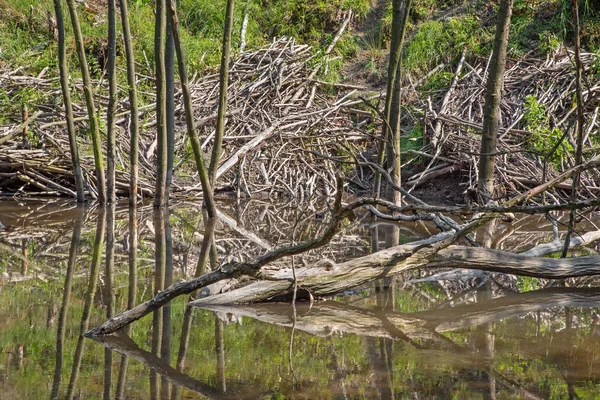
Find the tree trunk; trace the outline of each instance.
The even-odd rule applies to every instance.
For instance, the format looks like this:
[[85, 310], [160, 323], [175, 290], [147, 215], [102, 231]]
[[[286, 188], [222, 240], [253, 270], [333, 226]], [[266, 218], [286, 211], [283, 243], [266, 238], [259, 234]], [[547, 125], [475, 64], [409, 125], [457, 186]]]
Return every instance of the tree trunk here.
[[166, 31], [165, 64], [166, 102], [166, 122], [167, 144], [167, 184], [170, 188], [172, 182], [174, 159], [175, 137], [175, 118], [174, 114], [175, 110], [174, 98], [175, 90], [175, 72], [174, 68], [175, 62], [175, 54], [173, 33], [172, 24], [172, 20], [169, 16], [169, 1], [167, 0], [165, 4], [167, 8]]
[[76, 196], [77, 202], [85, 202], [84, 188], [83, 183], [84, 181], [80, 161], [75, 127], [70, 93], [68, 68], [66, 60], [65, 39], [65, 32], [63, 16], [60, 0], [55, 0], [54, 3], [56, 15], [58, 38], [58, 56], [60, 75], [61, 86], [65, 110], [72, 166], [76, 190]]
[[116, 200], [116, 172], [115, 159], [116, 140], [115, 129], [116, 129], [115, 118], [117, 97], [116, 60], [116, 0], [108, 0], [108, 50], [107, 68], [109, 91], [109, 95], [107, 111], [107, 201], [113, 204]]
[[184, 104], [187, 132], [191, 145], [198, 173], [202, 186], [204, 201], [207, 208], [208, 217], [212, 218], [216, 218], [216, 208], [213, 197], [213, 191], [205, 165], [200, 142], [195, 128], [193, 107], [189, 85], [188, 77], [182, 45], [179, 23], [176, 11], [175, 1], [172, 0], [169, 9], [169, 14], [175, 50], [176, 50], [179, 74], [181, 84]]
[[501, 0], [498, 15], [493, 53], [491, 59], [486, 88], [483, 128], [481, 143], [478, 186], [478, 200], [482, 206], [486, 204], [494, 197], [494, 178], [496, 143], [501, 119], [500, 105], [505, 72], [507, 46], [512, 11], [513, 0]]
[[85, 51], [84, 42], [79, 22], [76, 6], [74, 0], [66, 0], [72, 24], [75, 37], [76, 48], [80, 64], [84, 92], [89, 122], [90, 134], [92, 138], [92, 142], [97, 182], [98, 200], [103, 204], [106, 200], [106, 185], [104, 173], [104, 166], [101, 145], [101, 141], [98, 124], [98, 118], [93, 97], [92, 85], [87, 61]]
[[[582, 84], [582, 71], [583, 69], [581, 60], [580, 37], [579, 8], [578, 10], [578, 0], [572, 0], [572, 12], [575, 40], [575, 56], [574, 54], [576, 69], [576, 90], [577, 120], [576, 127], [577, 131], [576, 138], [575, 161], [575, 166], [580, 165], [583, 161], [583, 143], [584, 115], [584, 104]], [[576, 212], [573, 208], [570, 212], [569, 224], [562, 255], [562, 257], [566, 257], [569, 247], [570, 238], [575, 229], [575, 222]], [[580, 173], [576, 173], [573, 178], [572, 183], [572, 189], [570, 195], [570, 200], [573, 204], [577, 201], [580, 183]]]
[[221, 154], [221, 150], [224, 133], [225, 125], [228, 91], [229, 66], [231, 42], [231, 37], [233, 25], [233, 17], [235, 4], [235, 0], [228, 0], [227, 5], [224, 29], [220, 75], [220, 89], [218, 113], [213, 149], [209, 169], [209, 174], [210, 182], [214, 187], [216, 179], [216, 174]]
[[[412, 0], [393, 0], [392, 39], [391, 37], [390, 53], [388, 65], [388, 75], [386, 93], [386, 99], [384, 111], [384, 118], [377, 162], [379, 165], [383, 165], [387, 144], [391, 137], [392, 146], [392, 150], [388, 152], [388, 163], [394, 166], [393, 178], [400, 186], [400, 153], [399, 149], [400, 145], [400, 103], [401, 81], [400, 77], [401, 65], [401, 57], [408, 16]], [[375, 176], [374, 193], [376, 197], [380, 194], [381, 174], [377, 171]]]
[[156, 107], [157, 129], [157, 167], [156, 186], [154, 204], [155, 207], [165, 207], [168, 202], [167, 175], [168, 166], [167, 163], [167, 142], [166, 119], [166, 102], [165, 61], [165, 41], [166, 19], [166, 7], [165, 0], [157, 0], [156, 5], [155, 32], [155, 66], [156, 88]]
[[129, 124], [130, 136], [130, 185], [129, 202], [130, 206], [136, 203], [137, 199], [139, 170], [139, 163], [138, 159], [139, 149], [139, 122], [135, 70], [135, 60], [130, 29], [128, 5], [126, 0], [120, 1], [121, 11], [121, 18], [124, 40], [127, 66], [128, 91], [130, 107], [130, 120]]

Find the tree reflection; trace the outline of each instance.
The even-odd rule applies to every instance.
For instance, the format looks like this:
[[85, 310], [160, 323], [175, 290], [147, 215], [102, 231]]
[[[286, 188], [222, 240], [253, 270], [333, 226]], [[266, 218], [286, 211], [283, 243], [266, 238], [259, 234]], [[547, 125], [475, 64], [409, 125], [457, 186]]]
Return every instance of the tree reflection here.
[[56, 360], [51, 395], [51, 399], [57, 399], [59, 394], [62, 373], [64, 354], [65, 333], [67, 324], [67, 317], [69, 308], [71, 293], [74, 270], [76, 265], [76, 259], [81, 235], [84, 209], [83, 211], [83, 207], [78, 207], [79, 211], [75, 220], [69, 251], [65, 280], [63, 290], [63, 295], [58, 320], [56, 346]]

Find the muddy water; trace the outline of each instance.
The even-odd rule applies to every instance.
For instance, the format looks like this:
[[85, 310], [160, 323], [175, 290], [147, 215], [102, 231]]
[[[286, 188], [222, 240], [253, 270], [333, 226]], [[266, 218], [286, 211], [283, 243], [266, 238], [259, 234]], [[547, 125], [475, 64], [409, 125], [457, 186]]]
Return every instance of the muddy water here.
[[[406, 282], [426, 275], [418, 271], [398, 279], [375, 283], [347, 294], [309, 304], [276, 304], [199, 309], [187, 307], [188, 297], [178, 299], [159, 311], [138, 321], [121, 334], [96, 341], [80, 335], [110, 316], [150, 298], [158, 286], [194, 275], [204, 233], [202, 210], [193, 204], [176, 204], [167, 215], [156, 215], [150, 207], [141, 207], [135, 216], [137, 235], [132, 235], [129, 210], [124, 207], [103, 211], [96, 207], [78, 208], [67, 202], [26, 203], [0, 202], [0, 360], [0, 399], [77, 398], [178, 399], [182, 398], [421, 399], [528, 399], [600, 398], [600, 290], [595, 280], [568, 281], [569, 287], [550, 287], [546, 281], [496, 276], [484, 283], [477, 275], [465, 282]], [[312, 238], [324, 229], [319, 207], [252, 202], [240, 205], [223, 205], [215, 233], [219, 260], [252, 257], [280, 245]], [[370, 250], [372, 233], [378, 229], [380, 246], [384, 246], [390, 226], [360, 218], [326, 250], [297, 258], [297, 264], [324, 257], [340, 260], [365, 254]], [[542, 216], [531, 216], [495, 226], [492, 243], [495, 247], [520, 250], [553, 238], [551, 227]], [[435, 232], [434, 227], [424, 224], [401, 225], [401, 241], [411, 241]], [[138, 240], [135, 268], [131, 269], [129, 255], [136, 236]], [[115, 241], [105, 240], [114, 216]]]

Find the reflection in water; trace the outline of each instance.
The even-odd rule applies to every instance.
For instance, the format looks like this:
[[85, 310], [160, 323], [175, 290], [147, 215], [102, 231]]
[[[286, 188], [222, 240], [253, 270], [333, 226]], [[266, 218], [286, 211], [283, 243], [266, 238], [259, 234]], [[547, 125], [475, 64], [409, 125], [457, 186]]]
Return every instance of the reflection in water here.
[[[279, 246], [294, 231], [284, 225], [283, 213], [269, 214], [270, 204], [255, 203], [239, 212], [242, 221], [227, 217], [225, 222], [205, 219], [198, 208], [157, 211], [142, 206], [133, 212], [120, 207], [86, 211], [65, 207], [68, 217], [60, 219], [60, 206], [50, 211], [50, 206], [31, 211], [33, 228], [12, 210], [9, 230], [0, 233], [0, 241], [12, 251], [0, 247], [1, 266], [14, 281], [0, 286], [0, 315], [4, 322], [0, 337], [0, 348], [6, 355], [6, 362], [0, 365], [1, 398], [116, 398], [120, 399], [243, 398], [372, 398], [383, 399], [430, 398], [540, 399], [595, 398], [600, 390], [600, 341], [597, 312], [600, 305], [600, 289], [559, 288], [536, 290], [536, 280], [520, 281], [527, 292], [504, 296], [493, 278], [472, 284], [464, 293], [448, 293], [436, 283], [401, 286], [403, 281], [389, 280], [365, 287], [347, 296], [313, 303], [254, 305], [200, 309], [186, 305], [194, 296], [179, 297], [166, 307], [111, 336], [99, 339], [101, 345], [81, 335], [110, 315], [133, 307], [188, 273], [189, 264], [195, 266], [196, 277], [215, 267], [218, 260], [260, 254], [268, 246]], [[387, 242], [390, 229], [379, 223], [379, 228], [365, 225], [352, 242], [336, 242], [331, 258], [368, 251], [369, 235], [375, 247]], [[484, 232], [477, 232], [477, 241], [506, 246], [513, 238]], [[322, 227], [311, 217], [296, 231], [313, 233]], [[499, 223], [495, 229], [505, 234], [519, 229]], [[420, 232], [423, 227], [414, 224], [400, 231]], [[305, 261], [298, 255], [297, 266]], [[545, 226], [544, 235], [553, 234]]]
[[104, 241], [104, 236], [106, 221], [104, 210], [101, 210], [97, 217], [96, 231], [94, 241], [91, 265], [89, 272], [88, 282], [83, 311], [80, 324], [79, 334], [76, 347], [73, 365], [66, 395], [66, 399], [71, 400], [74, 396], [74, 392], [79, 375], [86, 341], [84, 335], [88, 330], [93, 300], [96, 289], [102, 254], [102, 249]]
[[64, 282], [62, 301], [59, 313], [56, 341], [56, 358], [52, 388], [50, 399], [57, 399], [61, 383], [64, 353], [65, 334], [67, 326], [67, 318], [69, 309], [72, 287], [72, 283], [82, 228], [83, 210], [81, 212], [76, 220], [69, 248], [66, 274]]
[[[114, 291], [113, 287], [114, 273], [115, 243], [115, 205], [114, 202], [107, 205], [107, 230], [106, 259], [104, 279], [104, 288], [103, 292], [107, 319], [111, 318], [114, 314]], [[105, 349], [104, 360], [104, 391], [103, 396], [104, 400], [110, 400], [112, 396], [113, 355], [111, 349]]]

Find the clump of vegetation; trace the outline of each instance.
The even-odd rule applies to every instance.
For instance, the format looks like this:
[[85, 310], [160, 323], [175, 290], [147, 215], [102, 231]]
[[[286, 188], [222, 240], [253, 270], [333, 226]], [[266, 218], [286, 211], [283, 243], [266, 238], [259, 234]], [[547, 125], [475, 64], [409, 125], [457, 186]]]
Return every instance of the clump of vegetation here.
[[[525, 96], [524, 105], [524, 121], [527, 129], [534, 134], [529, 140], [530, 149], [541, 155], [556, 168], [559, 169], [562, 162], [568, 154], [574, 151], [570, 143], [564, 139], [564, 135], [562, 131], [555, 127], [551, 127], [551, 121], [544, 104], [540, 103], [534, 95]], [[551, 155], [550, 152], [556, 147], [556, 149]]]
[[470, 54], [476, 54], [480, 52], [480, 37], [477, 32], [479, 25], [477, 17], [470, 15], [457, 16], [444, 21], [430, 20], [421, 24], [417, 31], [407, 43], [404, 53], [403, 64], [407, 70], [423, 73], [441, 62], [448, 61], [460, 54], [466, 46]]

